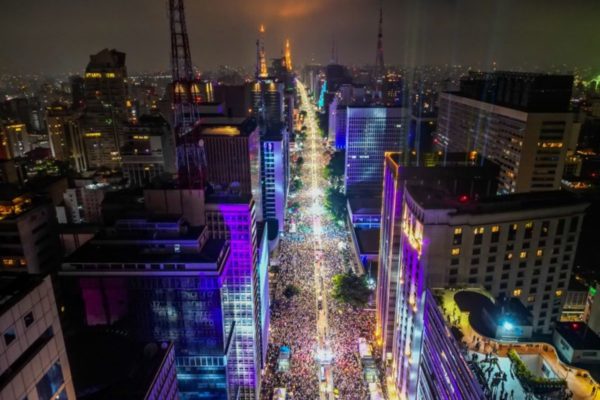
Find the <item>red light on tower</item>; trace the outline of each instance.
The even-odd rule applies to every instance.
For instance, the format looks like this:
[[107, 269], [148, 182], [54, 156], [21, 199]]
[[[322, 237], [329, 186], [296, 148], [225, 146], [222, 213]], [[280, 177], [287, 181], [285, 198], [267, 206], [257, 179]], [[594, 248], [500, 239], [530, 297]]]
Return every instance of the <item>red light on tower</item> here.
[[459, 202], [462, 203], [467, 203], [469, 200], [469, 196], [464, 194], [459, 197]]
[[577, 323], [572, 323], [572, 328], [576, 330], [577, 329], [579, 328], [579, 324]]

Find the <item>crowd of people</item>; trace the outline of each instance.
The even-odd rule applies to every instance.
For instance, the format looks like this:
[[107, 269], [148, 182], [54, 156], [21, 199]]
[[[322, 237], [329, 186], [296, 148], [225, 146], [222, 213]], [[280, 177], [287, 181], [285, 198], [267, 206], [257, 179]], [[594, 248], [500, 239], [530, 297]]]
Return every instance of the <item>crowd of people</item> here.
[[[284, 387], [292, 399], [312, 400], [319, 398], [319, 365], [316, 355], [318, 345], [315, 273], [315, 265], [317, 254], [321, 261], [320, 272], [327, 297], [327, 319], [328, 323], [327, 338], [333, 353], [333, 381], [335, 392], [340, 399], [357, 400], [368, 398], [368, 387], [364, 380], [358, 354], [358, 338], [363, 337], [372, 342], [374, 331], [374, 312], [361, 309], [355, 309], [330, 298], [332, 277], [353, 267], [350, 252], [350, 238], [345, 227], [335, 224], [323, 210], [315, 211], [314, 203], [318, 204], [312, 186], [309, 166], [305, 164], [299, 171], [304, 184], [292, 199], [300, 206], [288, 215], [296, 227], [292, 233], [288, 231], [280, 242], [280, 249], [275, 257], [278, 261], [277, 273], [273, 274], [271, 284], [271, 327], [268, 354], [268, 364], [263, 381], [262, 399], [272, 399], [274, 388]], [[290, 369], [286, 371], [278, 371], [278, 358], [282, 345], [291, 349]], [[283, 291], [289, 285], [293, 285], [299, 289], [298, 293], [287, 299]], [[324, 166], [329, 155], [323, 151], [318, 151], [319, 165]], [[321, 218], [322, 232], [314, 232], [313, 218]], [[324, 188], [327, 183], [319, 173], [319, 187]], [[310, 163], [310, 158], [305, 155], [306, 162]]]

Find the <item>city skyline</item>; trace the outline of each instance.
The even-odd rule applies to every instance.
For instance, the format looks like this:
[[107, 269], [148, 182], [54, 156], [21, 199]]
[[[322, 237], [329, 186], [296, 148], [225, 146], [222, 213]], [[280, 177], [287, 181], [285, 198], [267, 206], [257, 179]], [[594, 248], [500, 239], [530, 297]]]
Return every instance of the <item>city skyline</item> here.
[[[600, 4], [592, 0], [579, 0], [570, 2], [531, 0], [519, 2], [513, 0], [500, 2], [466, 0], [444, 1], [439, 0], [395, 2], [387, 0], [382, 2], [384, 13], [384, 46], [387, 64], [409, 66], [427, 64], [467, 64], [477, 68], [490, 69], [495, 61], [498, 68], [546, 69], [559, 65], [589, 67], [600, 67], [600, 56], [593, 52], [593, 43], [600, 39], [600, 33], [593, 29]], [[232, 0], [227, 2], [192, 2], [188, 5], [190, 42], [195, 66], [202, 70], [213, 69], [220, 65], [247, 67], [254, 62], [254, 44], [259, 24], [264, 23], [267, 29], [266, 48], [268, 58], [279, 57], [286, 39], [290, 39], [295, 60], [299, 64], [329, 62], [332, 44], [335, 39], [339, 62], [346, 64], [373, 64], [375, 60], [378, 13], [379, 2], [356, 0], [312, 0], [303, 2], [264, 0], [253, 2]], [[139, 0], [124, 2], [107, 0], [100, 9], [89, 2], [62, 0], [51, 4], [27, 2], [16, 5], [1, 5], [0, 32], [5, 37], [18, 30], [21, 40], [5, 42], [0, 51], [0, 73], [37, 73], [56, 74], [81, 72], [85, 66], [83, 60], [98, 49], [115, 48], [128, 54], [128, 69], [132, 72], [148, 72], [168, 69], [168, 38], [163, 34], [168, 25], [164, 2], [143, 3]]]

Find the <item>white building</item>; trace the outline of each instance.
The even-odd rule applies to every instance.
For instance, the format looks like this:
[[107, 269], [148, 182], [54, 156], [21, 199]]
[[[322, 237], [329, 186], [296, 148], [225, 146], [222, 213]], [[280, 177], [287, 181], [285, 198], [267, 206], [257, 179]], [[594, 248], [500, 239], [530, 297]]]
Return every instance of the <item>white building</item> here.
[[44, 400], [49, 399], [72, 400], [76, 399], [64, 342], [50, 275], [42, 278], [24, 274], [5, 274], [0, 274], [0, 332], [3, 336], [0, 340], [0, 399], [15, 399]]

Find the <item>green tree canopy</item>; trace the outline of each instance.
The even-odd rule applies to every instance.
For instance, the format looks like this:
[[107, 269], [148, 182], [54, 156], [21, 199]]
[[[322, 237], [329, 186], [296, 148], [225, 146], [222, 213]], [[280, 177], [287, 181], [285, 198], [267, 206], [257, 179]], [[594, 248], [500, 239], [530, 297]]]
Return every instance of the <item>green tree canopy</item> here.
[[367, 305], [372, 292], [368, 287], [365, 276], [356, 276], [353, 272], [347, 272], [349, 273], [340, 274], [333, 276], [333, 288], [332, 297], [337, 300], [351, 305], [355, 307], [363, 307]]

